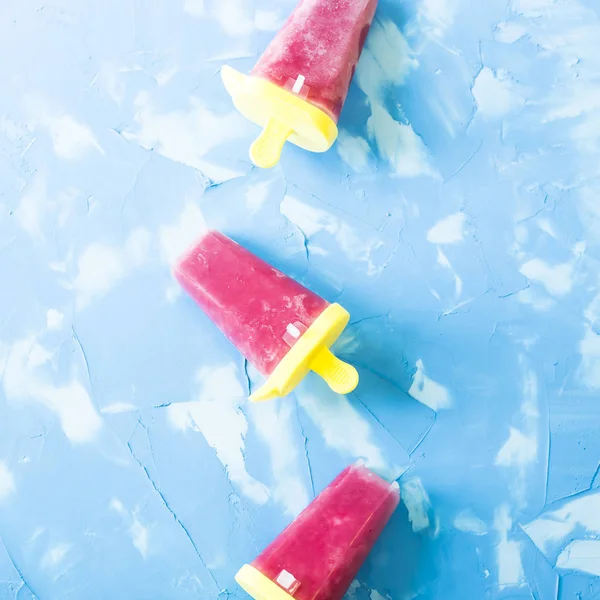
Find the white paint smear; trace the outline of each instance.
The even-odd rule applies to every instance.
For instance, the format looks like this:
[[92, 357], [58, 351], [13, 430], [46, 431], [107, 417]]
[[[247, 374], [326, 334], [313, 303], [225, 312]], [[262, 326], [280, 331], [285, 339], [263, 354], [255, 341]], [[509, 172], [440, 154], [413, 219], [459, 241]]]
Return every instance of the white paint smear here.
[[384, 244], [375, 236], [369, 237], [365, 235], [360, 235], [350, 224], [338, 217], [324, 210], [308, 204], [291, 195], [286, 195], [280, 205], [280, 211], [288, 220], [299, 228], [309, 242], [311, 237], [320, 232], [324, 231], [333, 236], [348, 259], [365, 262], [367, 266], [367, 274], [373, 276], [379, 274], [384, 267], [385, 262], [378, 264], [374, 263], [373, 254]]
[[4, 500], [13, 493], [15, 492], [15, 482], [14, 477], [12, 473], [8, 468], [5, 462], [0, 460], [0, 501]]
[[159, 232], [159, 239], [163, 256], [170, 265], [173, 265], [176, 261], [193, 243], [197, 241], [208, 228], [203, 214], [200, 208], [190, 198], [186, 202], [177, 222], [171, 225], [161, 226]]
[[100, 412], [103, 414], [109, 414], [109, 415], [126, 413], [135, 411], [140, 409], [135, 405], [130, 403], [120, 402], [115, 402], [101, 408]]
[[369, 171], [369, 161], [372, 154], [371, 149], [367, 141], [363, 137], [350, 135], [345, 129], [340, 129], [336, 144], [336, 149], [341, 159], [357, 173], [363, 173]]
[[172, 160], [198, 169], [208, 177], [216, 181], [223, 181], [243, 174], [244, 170], [216, 165], [205, 158], [208, 153], [222, 143], [243, 137], [249, 130], [249, 124], [236, 110], [221, 115], [214, 113], [207, 108], [197, 98], [190, 98], [191, 107], [187, 110], [174, 111], [162, 113], [157, 111], [143, 94], [136, 102], [139, 109], [135, 119], [138, 125], [137, 131], [130, 130], [123, 132], [124, 137], [147, 149], [151, 149]]
[[438, 174], [431, 165], [429, 152], [422, 140], [415, 132], [410, 124], [403, 124], [396, 121], [381, 104], [372, 104], [372, 113], [367, 122], [367, 130], [370, 137], [375, 143], [381, 156], [385, 158], [397, 176], [405, 178], [412, 178], [422, 176], [437, 178]]
[[437, 412], [437, 411], [450, 408], [453, 403], [452, 398], [448, 390], [443, 386], [436, 382], [426, 375], [424, 364], [422, 359], [418, 359], [416, 363], [417, 370], [414, 376], [412, 384], [408, 392], [411, 397]]
[[443, 218], [434, 225], [427, 233], [427, 240], [432, 243], [437, 244], [455, 244], [463, 241], [465, 233], [465, 228], [467, 221], [467, 217], [463, 212], [458, 212]]
[[363, 92], [368, 96], [371, 103], [381, 103], [383, 89], [390, 84], [398, 85], [404, 82], [409, 73], [417, 68], [419, 64], [405, 37], [395, 23], [390, 20], [381, 20], [376, 18], [373, 23], [364, 49], [356, 71], [356, 82]]
[[302, 473], [307, 468], [304, 458], [300, 453], [304, 454], [304, 448], [299, 448], [297, 443], [293, 442], [299, 438], [294, 433], [294, 423], [297, 427], [295, 416], [295, 408], [292, 402], [265, 402], [254, 405], [251, 413], [253, 423], [263, 442], [268, 447], [273, 479], [271, 488], [273, 499], [284, 507], [286, 515], [294, 518], [308, 505], [310, 498], [308, 490], [303, 482]]
[[172, 404], [166, 409], [169, 421], [174, 428], [183, 432], [192, 431], [201, 433], [209, 444], [215, 451], [217, 457], [225, 469], [230, 480], [243, 494], [257, 504], [265, 504], [270, 496], [268, 488], [249, 474], [246, 469], [245, 460], [245, 438], [248, 428], [246, 417], [240, 408], [247, 395], [238, 378], [239, 374], [236, 365], [232, 364], [208, 368], [204, 367], [198, 371], [196, 379], [198, 387], [196, 399], [190, 402]]
[[184, 0], [184, 6], [183, 4], [184, 11], [193, 16], [199, 18], [205, 16], [205, 7], [204, 0]]
[[496, 456], [495, 465], [507, 467], [516, 466], [525, 466], [535, 461], [537, 456], [537, 440], [535, 436], [529, 436], [517, 429], [511, 426], [508, 438]]
[[558, 557], [556, 563], [557, 568], [571, 571], [575, 570], [596, 576], [600, 576], [600, 541], [596, 540], [575, 540], [568, 544]]
[[300, 405], [319, 429], [327, 445], [344, 455], [348, 455], [355, 460], [362, 459], [368, 467], [392, 480], [396, 480], [404, 471], [407, 466], [389, 464], [381, 450], [372, 439], [372, 431], [368, 422], [353, 408], [347, 397], [335, 394], [327, 388], [325, 382], [315, 381], [313, 377], [308, 377], [296, 389], [295, 394]]
[[521, 554], [521, 545], [519, 541], [509, 539], [509, 533], [512, 527], [513, 522], [507, 505], [502, 505], [495, 511], [494, 526], [498, 537], [498, 541], [496, 547], [496, 551], [498, 570], [498, 584], [501, 590], [507, 587], [520, 586], [524, 581], [524, 573]]
[[64, 319], [64, 314], [60, 311], [56, 309], [49, 309], [46, 314], [46, 327], [50, 330], [56, 330], [60, 328]]
[[55, 116], [57, 117], [47, 116], [41, 120], [48, 130], [51, 136], [55, 153], [61, 158], [69, 160], [77, 160], [83, 158], [89, 151], [94, 149], [104, 155], [104, 152], [90, 128], [86, 125], [79, 122], [73, 117], [69, 115]]
[[485, 66], [476, 78], [472, 92], [478, 107], [478, 113], [485, 117], [494, 118], [499, 118], [504, 116], [524, 104], [524, 100], [520, 94], [516, 91], [516, 85], [505, 70], [500, 70], [495, 72]]
[[35, 337], [15, 342], [10, 349], [6, 363], [2, 383], [7, 398], [20, 401], [25, 400], [41, 404], [56, 414], [66, 437], [73, 443], [84, 443], [94, 441], [103, 425], [102, 420], [94, 406], [87, 390], [76, 378], [64, 384], [51, 384], [44, 375], [45, 370], [39, 367], [51, 367], [50, 362], [54, 355], [39, 344]]
[[84, 309], [96, 297], [101, 297], [105, 295], [118, 283], [127, 276], [135, 269], [141, 266], [146, 262], [151, 242], [151, 235], [146, 229], [138, 228], [131, 233], [127, 239], [124, 247], [93, 243], [84, 250], [77, 262], [77, 274], [73, 282], [73, 287], [76, 294], [76, 306], [78, 310]]
[[139, 511], [137, 508], [131, 513], [127, 510], [122, 502], [116, 498], [112, 498], [108, 507], [120, 515], [128, 526], [128, 534], [130, 535], [133, 545], [144, 559], [148, 558], [150, 541], [150, 529], [143, 524], [139, 518]]
[[[496, 466], [508, 469], [512, 472], [509, 486], [516, 505], [520, 507], [524, 506], [530, 469], [536, 464], [539, 454], [539, 437], [538, 433], [539, 417], [538, 381], [534, 372], [525, 367], [522, 384], [522, 401], [516, 419], [520, 424], [520, 428], [510, 426], [508, 438], [499, 451], [495, 461]], [[524, 357], [520, 357], [521, 364], [525, 363]]]
[[475, 514], [471, 509], [466, 509], [457, 514], [453, 522], [455, 528], [460, 531], [478, 536], [486, 535], [488, 532], [487, 528], [484, 522], [478, 517]]
[[573, 266], [570, 262], [556, 265], [551, 265], [540, 259], [536, 258], [528, 261], [521, 266], [520, 272], [530, 280], [540, 283], [550, 295], [560, 297], [570, 293], [573, 285]]
[[579, 495], [567, 501], [558, 508], [545, 511], [541, 516], [524, 526], [524, 530], [538, 548], [553, 562], [556, 554], [564, 545], [564, 541], [570, 538], [579, 527], [584, 531], [586, 536], [600, 537], [600, 490], [594, 490]]
[[47, 550], [42, 557], [41, 564], [42, 569], [49, 569], [54, 568], [60, 565], [72, 547], [70, 544], [61, 543]]
[[459, 0], [421, 0], [419, 11], [420, 16], [430, 25], [425, 29], [435, 37], [441, 37], [448, 28], [452, 25]]
[[46, 177], [44, 173], [37, 172], [32, 178], [31, 182], [20, 197], [18, 204], [14, 212], [16, 218], [22, 228], [32, 237], [38, 239], [43, 239], [43, 231], [44, 219], [48, 206]]
[[410, 522], [414, 532], [419, 532], [429, 528], [430, 524], [429, 516], [431, 511], [431, 503], [428, 495], [421, 481], [417, 476], [406, 481], [402, 480], [400, 485], [401, 489], [401, 497], [407, 509]]

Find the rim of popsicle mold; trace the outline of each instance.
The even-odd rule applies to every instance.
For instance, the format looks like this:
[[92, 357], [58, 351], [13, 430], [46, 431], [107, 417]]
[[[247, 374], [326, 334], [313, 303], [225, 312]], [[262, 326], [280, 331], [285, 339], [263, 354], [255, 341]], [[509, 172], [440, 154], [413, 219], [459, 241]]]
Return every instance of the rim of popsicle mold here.
[[[337, 393], [346, 394], [352, 392], [358, 384], [359, 376], [355, 368], [334, 356], [329, 349], [338, 338], [348, 323], [351, 315], [340, 305], [335, 303], [329, 305], [315, 320], [290, 349], [277, 366], [262, 386], [249, 397], [251, 401], [258, 402], [288, 395], [311, 370], [317, 372]], [[343, 381], [335, 381], [335, 373], [330, 372], [327, 363], [324, 369], [320, 363], [323, 358], [328, 361], [330, 366], [334, 365], [342, 370]], [[337, 383], [336, 388], [332, 385]]]
[[246, 563], [238, 572], [235, 577], [236, 582], [250, 595], [256, 600], [294, 600], [292, 596], [281, 587], [275, 583], [254, 567]]
[[[259, 77], [246, 75], [225, 64], [221, 70], [221, 76], [225, 87], [239, 112], [251, 121], [265, 129], [253, 145], [250, 152], [251, 159], [258, 166], [267, 168], [275, 165], [278, 161], [284, 144], [286, 140], [304, 149], [314, 152], [324, 152], [331, 148], [338, 135], [337, 124], [328, 114], [293, 92], [279, 87], [267, 80]], [[271, 152], [263, 153], [266, 144]]]

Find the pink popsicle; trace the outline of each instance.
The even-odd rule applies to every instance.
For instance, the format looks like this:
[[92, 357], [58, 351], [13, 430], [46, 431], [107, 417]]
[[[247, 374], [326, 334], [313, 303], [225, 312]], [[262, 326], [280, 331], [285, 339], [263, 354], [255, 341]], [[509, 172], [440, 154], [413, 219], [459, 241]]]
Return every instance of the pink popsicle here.
[[281, 87], [294, 92], [325, 112], [337, 122], [376, 10], [377, 0], [301, 0], [295, 10], [266, 50], [252, 71], [252, 75], [264, 78]]
[[330, 303], [323, 299], [256, 256], [220, 232], [210, 231], [180, 261], [175, 270], [175, 275], [180, 284], [243, 355], [264, 375], [269, 376], [296, 340], [287, 330], [290, 324], [302, 332], [306, 330]]
[[[341, 600], [346, 592], [388, 521], [399, 503], [399, 486], [395, 483], [391, 485], [365, 467], [356, 464], [344, 470], [266, 550], [249, 566], [242, 568], [237, 577], [239, 583], [258, 600], [269, 597], [265, 590], [275, 585], [295, 600]], [[262, 581], [255, 585], [257, 577]]]
[[329, 349], [348, 321], [349, 315], [340, 305], [330, 303], [259, 258], [220, 232], [210, 230], [175, 265], [174, 274], [179, 283], [246, 358], [268, 379], [266, 386], [253, 394], [252, 399], [262, 400], [289, 393], [309, 370], [314, 370], [324, 377], [335, 391], [348, 394], [359, 382], [356, 370], [334, 356]]

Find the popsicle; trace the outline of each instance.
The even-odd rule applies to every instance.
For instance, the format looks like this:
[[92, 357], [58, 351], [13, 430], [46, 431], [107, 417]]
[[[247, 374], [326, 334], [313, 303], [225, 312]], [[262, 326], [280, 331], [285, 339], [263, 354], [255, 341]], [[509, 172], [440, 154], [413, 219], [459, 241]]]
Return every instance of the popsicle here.
[[322, 376], [333, 390], [342, 394], [351, 392], [358, 384], [358, 374], [355, 368], [334, 356], [329, 349], [348, 323], [350, 314], [338, 304], [331, 304], [255, 255], [220, 232], [208, 231], [181, 258], [174, 267], [174, 275], [184, 289], [247, 359], [268, 381], [250, 397], [255, 401], [287, 395], [311, 369]]
[[354, 579], [367, 556], [399, 503], [399, 487], [397, 483], [389, 484], [364, 466], [355, 465], [345, 469], [276, 539], [251, 565], [246, 565], [237, 573], [236, 580], [255, 600], [341, 600]]
[[224, 84], [239, 111], [264, 129], [249, 151], [251, 158], [257, 166], [268, 168], [275, 165], [279, 160], [283, 146], [286, 140], [310, 151], [323, 152], [329, 149], [337, 137], [337, 122], [376, 10], [377, 0], [300, 0], [299, 4], [252, 70], [250, 76], [246, 76], [228, 66], [224, 66], [221, 72]]

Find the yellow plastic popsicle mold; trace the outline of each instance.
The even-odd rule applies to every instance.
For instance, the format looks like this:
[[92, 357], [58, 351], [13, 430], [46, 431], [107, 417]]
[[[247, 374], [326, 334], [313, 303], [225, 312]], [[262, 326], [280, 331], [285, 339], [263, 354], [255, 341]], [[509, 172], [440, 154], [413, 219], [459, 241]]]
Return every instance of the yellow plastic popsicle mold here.
[[293, 597], [282, 588], [268, 578], [255, 568], [249, 565], [244, 565], [238, 572], [235, 577], [238, 584], [251, 596], [256, 600], [294, 600]]
[[328, 384], [333, 391], [339, 394], [348, 394], [356, 388], [359, 378], [357, 370], [352, 366], [337, 358], [329, 349], [345, 328], [350, 318], [349, 314], [340, 304], [331, 304], [324, 310], [291, 348], [274, 370], [264, 385], [249, 397], [253, 401], [258, 402], [288, 395], [311, 370], [319, 374]]
[[270, 168], [276, 165], [279, 160], [284, 145], [287, 140], [304, 149], [315, 152], [325, 152], [331, 147], [338, 135], [337, 125], [329, 115], [293, 92], [282, 88], [260, 77], [248, 76], [228, 66], [224, 66], [221, 70], [222, 80], [236, 107], [245, 117], [262, 127], [263, 131], [250, 148], [250, 158], [257, 167]]

